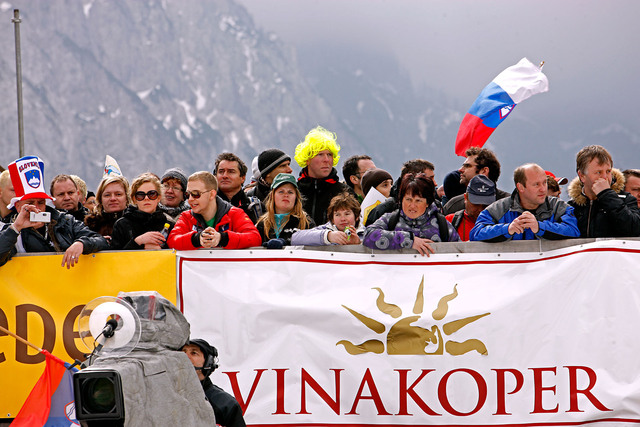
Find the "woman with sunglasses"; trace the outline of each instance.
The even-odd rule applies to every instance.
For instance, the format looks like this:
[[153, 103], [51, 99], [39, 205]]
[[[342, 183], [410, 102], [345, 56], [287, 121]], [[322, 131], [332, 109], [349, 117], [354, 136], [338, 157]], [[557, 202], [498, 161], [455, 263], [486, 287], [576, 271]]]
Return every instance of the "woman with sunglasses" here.
[[126, 208], [122, 217], [115, 223], [112, 237], [111, 248], [128, 250], [147, 249], [159, 249], [166, 248], [166, 237], [175, 223], [173, 219], [158, 207], [161, 194], [161, 182], [155, 174], [149, 173], [143, 173], [134, 179], [131, 186], [131, 198], [134, 203]]

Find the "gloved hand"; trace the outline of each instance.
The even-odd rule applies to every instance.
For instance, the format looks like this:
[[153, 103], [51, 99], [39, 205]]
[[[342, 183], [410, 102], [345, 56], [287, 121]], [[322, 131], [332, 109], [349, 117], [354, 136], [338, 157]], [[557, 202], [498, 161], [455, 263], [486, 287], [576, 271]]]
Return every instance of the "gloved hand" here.
[[275, 239], [271, 239], [263, 244], [263, 248], [264, 247], [268, 249], [282, 249], [286, 244], [285, 240], [281, 238], [277, 238]]

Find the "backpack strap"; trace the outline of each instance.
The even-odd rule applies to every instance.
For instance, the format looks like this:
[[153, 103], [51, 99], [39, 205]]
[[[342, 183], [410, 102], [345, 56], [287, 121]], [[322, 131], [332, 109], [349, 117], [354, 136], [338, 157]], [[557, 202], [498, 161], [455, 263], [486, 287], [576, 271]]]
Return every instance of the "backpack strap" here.
[[439, 228], [439, 234], [442, 242], [448, 242], [449, 240], [449, 235], [448, 222], [443, 214], [439, 212], [436, 212]]
[[400, 213], [400, 209], [396, 209], [398, 210], [394, 211], [389, 220], [388, 225], [388, 230], [394, 230], [399, 220]]
[[456, 212], [453, 217], [451, 222], [453, 227], [453, 228], [457, 230], [463, 219], [464, 215], [464, 210], [459, 210], [461, 211]]

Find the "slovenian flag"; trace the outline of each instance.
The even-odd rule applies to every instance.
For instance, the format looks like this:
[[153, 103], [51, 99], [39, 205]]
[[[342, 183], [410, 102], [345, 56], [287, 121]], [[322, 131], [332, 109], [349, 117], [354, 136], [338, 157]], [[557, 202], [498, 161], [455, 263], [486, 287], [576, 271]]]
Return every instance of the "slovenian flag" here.
[[488, 85], [484, 88], [463, 119], [458, 132], [455, 144], [455, 153], [460, 156], [464, 156], [467, 149], [473, 146], [482, 147], [494, 130], [512, 111], [515, 106], [533, 95], [548, 91], [548, 80], [539, 67], [530, 62], [527, 58], [523, 58], [517, 64], [507, 68], [502, 72]]
[[46, 356], [45, 370], [30, 393], [16, 417], [10, 425], [12, 427], [32, 427], [36, 426], [55, 427], [68, 427], [80, 425], [75, 418], [75, 406], [73, 396], [73, 388], [70, 370], [77, 371], [68, 364], [45, 350], [41, 351]]

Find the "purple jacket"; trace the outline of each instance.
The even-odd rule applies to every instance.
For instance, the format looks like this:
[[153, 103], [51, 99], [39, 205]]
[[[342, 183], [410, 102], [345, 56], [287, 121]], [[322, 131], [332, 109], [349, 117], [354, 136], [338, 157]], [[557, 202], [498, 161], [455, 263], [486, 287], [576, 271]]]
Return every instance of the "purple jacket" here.
[[[441, 242], [437, 215], [438, 209], [434, 202], [427, 209], [425, 213], [416, 219], [411, 219], [407, 218], [401, 209], [396, 226], [393, 230], [389, 230], [389, 221], [393, 215], [397, 215], [397, 211], [385, 214], [365, 229], [363, 244], [369, 248], [382, 250], [389, 249], [407, 249], [411, 248], [413, 244], [414, 236], [429, 239], [435, 242]], [[460, 241], [459, 236], [453, 226], [448, 221], [447, 224], [449, 235], [449, 242]]]

